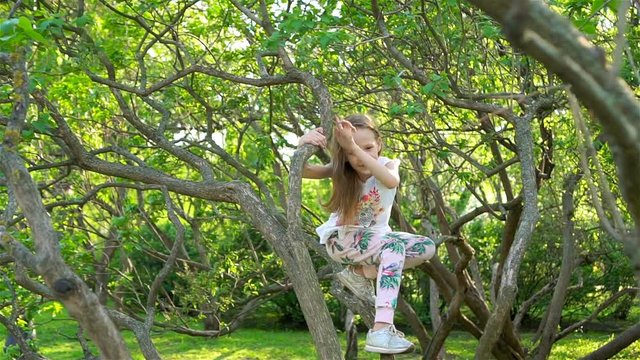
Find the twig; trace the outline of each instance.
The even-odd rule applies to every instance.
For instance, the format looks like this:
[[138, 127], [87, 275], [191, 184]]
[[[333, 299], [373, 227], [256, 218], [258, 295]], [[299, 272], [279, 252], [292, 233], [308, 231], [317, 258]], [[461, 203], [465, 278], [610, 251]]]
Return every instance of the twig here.
[[22, 0], [17, 0], [13, 6], [12, 7], [7, 16], [7, 18], [12, 18], [22, 3]]
[[614, 303], [620, 298], [626, 295], [631, 296], [635, 296], [640, 290], [640, 288], [628, 288], [621, 290], [614, 294], [601, 304], [586, 318], [569, 326], [563, 330], [555, 336], [554, 341], [555, 342], [565, 337], [574, 331], [595, 318], [598, 314], [610, 306]]
[[622, 64], [622, 60], [624, 51], [627, 46], [626, 43], [627, 43], [625, 35], [626, 30], [627, 26], [627, 19], [626, 15], [631, 5], [631, 0], [624, 0], [620, 2], [618, 7], [617, 18], [617, 32], [615, 42], [615, 47], [613, 55], [613, 60], [612, 67], [611, 71], [615, 74], [619, 74]]
[[[569, 91], [569, 102], [573, 115], [577, 130], [578, 139], [580, 142], [579, 147], [580, 160], [587, 182], [593, 205], [600, 221], [607, 233], [617, 240], [620, 241], [624, 240], [624, 224], [622, 218], [612, 194], [601, 165], [597, 158], [595, 150], [591, 141], [591, 135], [585, 124], [576, 97]], [[594, 162], [598, 176], [601, 194], [603, 201], [600, 200], [599, 196], [594, 184], [594, 180], [589, 165], [589, 157]], [[604, 212], [603, 202], [608, 208], [613, 219], [613, 225]]]

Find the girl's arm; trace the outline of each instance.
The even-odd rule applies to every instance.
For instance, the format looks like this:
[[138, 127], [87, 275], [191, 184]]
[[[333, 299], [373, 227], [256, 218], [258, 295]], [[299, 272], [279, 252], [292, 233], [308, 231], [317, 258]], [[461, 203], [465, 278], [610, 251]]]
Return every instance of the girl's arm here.
[[[321, 179], [330, 177], [332, 173], [332, 167], [331, 163], [324, 165], [317, 165], [305, 163], [302, 173], [302, 178]], [[311, 144], [322, 148], [326, 148], [327, 142], [323, 128], [320, 127], [309, 132], [301, 137], [298, 142], [298, 147], [299, 147], [305, 144]]]
[[397, 162], [392, 161], [384, 165], [379, 164], [377, 160], [356, 144], [353, 138], [356, 129], [352, 124], [347, 121], [341, 120], [337, 120], [334, 130], [336, 139], [345, 152], [351, 156], [355, 156], [371, 173], [378, 181], [388, 188], [394, 188], [398, 186], [400, 181]]
[[305, 163], [302, 173], [302, 178], [318, 179], [322, 179], [331, 177], [332, 171], [332, 167], [331, 163], [324, 165], [318, 165]]
[[398, 169], [398, 165], [396, 161], [391, 161], [384, 165], [382, 165], [375, 159], [368, 154], [361, 148], [354, 143], [353, 147], [349, 149], [344, 149], [347, 153], [356, 156], [378, 181], [388, 188], [394, 188], [398, 186], [400, 181]]

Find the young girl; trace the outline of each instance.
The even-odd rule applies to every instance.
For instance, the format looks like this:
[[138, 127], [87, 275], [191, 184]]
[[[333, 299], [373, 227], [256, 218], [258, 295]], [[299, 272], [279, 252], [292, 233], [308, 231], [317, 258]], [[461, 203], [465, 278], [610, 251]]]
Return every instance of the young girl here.
[[[392, 325], [403, 269], [412, 268], [430, 259], [435, 253], [435, 243], [427, 237], [401, 232], [393, 232], [388, 223], [399, 179], [399, 161], [380, 156], [382, 145], [380, 134], [368, 116], [357, 114], [335, 122], [332, 146], [332, 162], [327, 165], [305, 164], [302, 177], [318, 179], [332, 177], [333, 193], [326, 207], [332, 212], [328, 220], [316, 229], [321, 243], [325, 245], [330, 256], [338, 262], [350, 265], [335, 276], [357, 296], [368, 301], [374, 301], [373, 290], [369, 279], [376, 279], [375, 324], [367, 335], [365, 351], [393, 354], [411, 351], [414, 346]], [[301, 137], [298, 146], [310, 144], [326, 148], [327, 140], [322, 128], [317, 128]]]

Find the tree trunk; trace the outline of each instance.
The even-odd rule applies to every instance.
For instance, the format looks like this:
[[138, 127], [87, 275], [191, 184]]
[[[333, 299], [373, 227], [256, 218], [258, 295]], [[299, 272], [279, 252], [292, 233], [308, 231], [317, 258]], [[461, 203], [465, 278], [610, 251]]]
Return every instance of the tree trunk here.
[[308, 250], [303, 239], [304, 235], [301, 226], [301, 191], [302, 169], [305, 162], [316, 149], [309, 144], [294, 153], [291, 163], [289, 182], [289, 197], [287, 205], [287, 226], [285, 239], [276, 243], [283, 248], [275, 248], [283, 261], [288, 274], [292, 282], [294, 289], [315, 344], [318, 355], [321, 359], [340, 359], [342, 354], [335, 329], [330, 315]]
[[307, 249], [303, 242], [299, 241], [290, 244], [290, 256], [282, 256], [287, 272], [293, 284], [294, 290], [298, 299], [308, 326], [314, 341], [319, 358], [324, 359], [341, 359], [341, 351], [331, 317], [324, 301], [324, 297], [309, 254]]
[[[440, 314], [439, 305], [439, 290], [436, 283], [430, 278], [429, 287], [430, 291], [429, 302], [430, 313], [432, 324], [432, 328], [434, 332], [439, 328], [442, 322], [442, 318]], [[444, 359], [446, 351], [444, 344], [440, 349], [440, 350], [437, 356], [438, 359]]]
[[24, 50], [20, 49], [13, 57], [13, 67], [15, 100], [12, 116], [4, 133], [4, 137], [0, 150], [0, 169], [5, 175], [9, 186], [28, 223], [35, 246], [35, 269], [44, 279], [48, 287], [52, 289], [56, 297], [87, 332], [99, 349], [105, 359], [127, 359], [131, 357], [122, 337], [96, 296], [88, 287], [65, 263], [60, 252], [58, 235], [54, 230], [50, 216], [45, 208], [36, 184], [18, 154], [18, 144], [21, 138], [20, 133], [24, 125], [29, 99], [27, 71], [24, 56]]
[[495, 270], [495, 276], [492, 280], [492, 287], [491, 291], [493, 295], [494, 302], [502, 280], [502, 275], [504, 268], [505, 262], [507, 259], [514, 241], [516, 234], [522, 215], [522, 211], [523, 209], [522, 204], [519, 204], [508, 212], [504, 230], [503, 231], [501, 243], [499, 251], [499, 256], [496, 269]]
[[66, 265], [61, 257], [58, 246], [58, 236], [54, 230], [48, 213], [44, 208], [39, 194], [28, 172], [16, 154], [0, 150], [1, 163], [0, 167], [7, 177], [32, 231], [34, 241], [36, 245], [36, 270], [44, 279], [48, 287], [52, 289], [56, 297], [87, 332], [106, 359], [129, 359], [130, 355], [121, 335], [109, 318], [104, 308], [100, 303], [98, 298], [76, 274]]
[[203, 326], [204, 330], [211, 331], [220, 331], [220, 322], [217, 316], [216, 311], [216, 306], [212, 303], [212, 299], [207, 299], [205, 303], [201, 305], [201, 310], [205, 315], [203, 322]]
[[106, 305], [108, 298], [108, 291], [107, 286], [109, 279], [109, 273], [107, 270], [111, 260], [119, 245], [116, 231], [110, 230], [103, 251], [99, 258], [95, 258], [94, 262], [95, 276], [94, 274], [95, 279], [94, 290], [98, 297], [99, 301], [102, 305]]
[[465, 294], [468, 288], [469, 280], [465, 272], [468, 265], [474, 254], [474, 251], [468, 243], [460, 237], [457, 241], [457, 245], [462, 255], [455, 266], [455, 272], [457, 283], [455, 295], [449, 304], [449, 309], [445, 321], [441, 323], [428, 347], [425, 351], [425, 357], [428, 359], [437, 359], [444, 342], [452, 329], [460, 314], [460, 308], [464, 302]]
[[[531, 130], [530, 117], [517, 117], [515, 126], [516, 130], [516, 141], [522, 172], [523, 192], [523, 212], [520, 223], [516, 232], [515, 241], [505, 262], [504, 270], [501, 277], [500, 289], [494, 309], [489, 320], [486, 325], [475, 354], [476, 360], [483, 360], [489, 357], [503, 330], [506, 323], [510, 321], [510, 311], [516, 296], [517, 276], [526, 249], [540, 215], [537, 206], [537, 189], [533, 153], [533, 142]], [[519, 348], [517, 352], [524, 356], [523, 350]]]
[[142, 354], [146, 360], [161, 360], [161, 357], [150, 338], [150, 332], [148, 331], [143, 323], [115, 310], [110, 310], [109, 313], [110, 317], [121, 327], [132, 330], [135, 336]]
[[345, 313], [345, 328], [347, 347], [345, 355], [346, 360], [358, 360], [358, 335], [354, 314], [350, 309], [347, 309]]
[[45, 359], [31, 348], [27, 341], [27, 337], [25, 335], [25, 331], [15, 323], [10, 321], [9, 319], [1, 315], [0, 316], [0, 322], [7, 330], [7, 341], [5, 341], [5, 346], [12, 344], [18, 346], [21, 352], [21, 356], [20, 359], [28, 360]]
[[565, 190], [562, 201], [563, 217], [564, 224], [563, 229], [563, 239], [564, 241], [562, 263], [560, 271], [560, 275], [556, 284], [551, 302], [547, 309], [546, 320], [542, 333], [540, 342], [535, 352], [533, 359], [538, 360], [548, 359], [555, 337], [557, 327], [560, 322], [563, 306], [564, 308], [567, 292], [575, 262], [575, 245], [573, 215], [575, 207], [573, 201], [573, 193], [581, 176], [580, 174], [569, 175], [565, 180]]

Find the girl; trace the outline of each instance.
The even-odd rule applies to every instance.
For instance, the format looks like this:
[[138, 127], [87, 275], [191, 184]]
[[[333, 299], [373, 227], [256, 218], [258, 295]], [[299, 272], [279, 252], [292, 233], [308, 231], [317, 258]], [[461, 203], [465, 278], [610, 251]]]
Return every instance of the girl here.
[[[325, 245], [330, 256], [338, 262], [350, 265], [335, 276], [357, 296], [368, 301], [375, 301], [375, 324], [367, 334], [365, 351], [393, 354], [411, 351], [414, 345], [405, 339], [403, 334], [395, 329], [393, 320], [403, 269], [411, 268], [430, 259], [435, 253], [435, 243], [427, 237], [400, 232], [393, 232], [388, 223], [399, 179], [399, 161], [380, 156], [383, 141], [371, 118], [365, 115], [357, 114], [335, 122], [332, 145], [332, 162], [327, 165], [305, 164], [302, 177], [318, 179], [331, 177], [333, 185], [332, 196], [326, 206], [332, 213], [327, 221], [316, 229], [321, 243]], [[298, 147], [308, 143], [325, 148], [327, 143], [323, 128], [318, 128], [300, 137]], [[374, 298], [372, 286], [368, 279], [376, 279], [376, 297]]]

